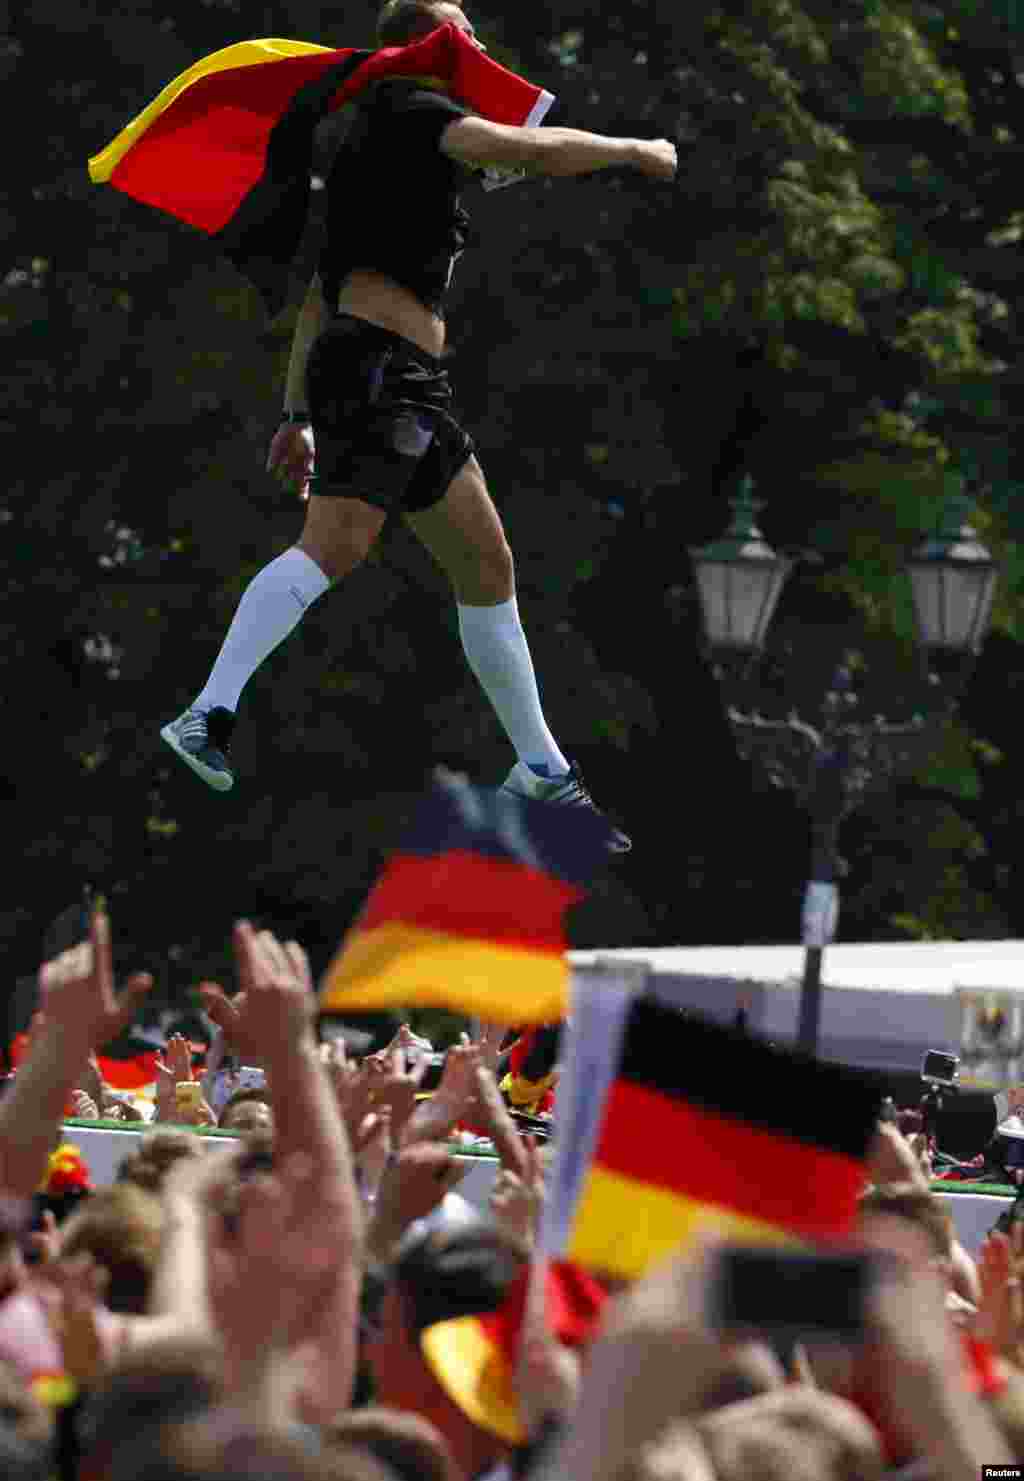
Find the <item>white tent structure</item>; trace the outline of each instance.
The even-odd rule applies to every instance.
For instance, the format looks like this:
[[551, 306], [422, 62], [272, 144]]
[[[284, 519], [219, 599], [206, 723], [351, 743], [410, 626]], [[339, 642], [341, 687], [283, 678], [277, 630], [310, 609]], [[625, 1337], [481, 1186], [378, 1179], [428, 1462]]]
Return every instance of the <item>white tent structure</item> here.
[[[836, 944], [824, 950], [819, 1056], [880, 1070], [919, 1072], [927, 1050], [959, 1051], [959, 1026], [956, 989], [1024, 991], [1024, 941]], [[573, 966], [636, 964], [654, 974], [659, 992], [720, 1021], [731, 1022], [743, 1002], [751, 1031], [781, 1042], [795, 1040], [804, 956], [802, 946], [776, 946], [668, 948], [570, 952]]]

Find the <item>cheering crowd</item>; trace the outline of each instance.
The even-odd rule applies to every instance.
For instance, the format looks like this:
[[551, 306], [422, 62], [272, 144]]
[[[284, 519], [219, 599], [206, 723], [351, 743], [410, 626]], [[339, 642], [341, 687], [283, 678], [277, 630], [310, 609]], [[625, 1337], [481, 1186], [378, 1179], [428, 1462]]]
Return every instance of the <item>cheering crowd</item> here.
[[[75, 1162], [60, 1130], [69, 1102], [89, 1114], [111, 1107], [94, 1058], [135, 1016], [150, 982], [139, 975], [114, 994], [109, 919], [97, 912], [88, 941], [42, 967], [40, 1009], [26, 1054], [0, 1102], [0, 1475], [13, 1481], [227, 1481], [231, 1478], [344, 1478], [348, 1481], [497, 1481], [526, 1475], [570, 1481], [827, 1481], [897, 1473], [960, 1481], [1024, 1460], [1020, 1226], [988, 1236], [976, 1262], [959, 1244], [915, 1148], [894, 1124], [880, 1121], [870, 1148], [852, 1246], [889, 1257], [870, 1288], [857, 1337], [841, 1344], [816, 1327], [794, 1288], [792, 1320], [767, 1330], [721, 1330], [707, 1300], [718, 1247], [706, 1236], [629, 1284], [544, 1258], [538, 1230], [553, 1175], [551, 1149], [520, 1129], [498, 1086], [507, 1030], [487, 1026], [450, 1049], [432, 1096], [420, 1090], [429, 1058], [406, 1028], [385, 1051], [354, 1062], [339, 1042], [317, 1043], [316, 995], [302, 948], [240, 922], [233, 936], [239, 990], [233, 998], [210, 988], [206, 1005], [231, 1053], [261, 1070], [264, 1083], [235, 1090], [220, 1108], [211, 1103], [217, 1056], [185, 1101], [197, 1128], [215, 1121], [245, 1135], [217, 1142], [177, 1125], [146, 1128], [108, 1189], [47, 1176]], [[463, 1169], [451, 1141], [458, 1127], [490, 1137], [502, 1164], [485, 1216], [457, 1195]], [[193, 1080], [188, 1044], [171, 1042], [158, 1086], [158, 1120], [182, 1122], [180, 1086]], [[629, 1198], [621, 1206], [623, 1240], [630, 1238]]]

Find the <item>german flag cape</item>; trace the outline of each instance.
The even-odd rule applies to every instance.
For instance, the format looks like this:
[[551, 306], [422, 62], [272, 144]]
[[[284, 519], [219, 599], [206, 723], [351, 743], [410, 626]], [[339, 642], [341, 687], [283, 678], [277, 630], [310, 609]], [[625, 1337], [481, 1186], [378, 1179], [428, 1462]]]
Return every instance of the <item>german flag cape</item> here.
[[392, 857], [325, 976], [321, 991], [321, 1012], [345, 1016], [397, 1006], [441, 1006], [495, 1023], [551, 1023], [566, 1012], [569, 975], [563, 924], [564, 909], [584, 896], [585, 886], [605, 859], [610, 827], [589, 809], [556, 807], [474, 787], [460, 777], [441, 771], [434, 789], [421, 806], [409, 834]]
[[[767, 1242], [799, 1247], [841, 1238], [851, 1230], [864, 1180], [864, 1160], [881, 1101], [876, 1081], [842, 1066], [822, 1063], [670, 1007], [651, 996], [635, 996], [620, 1011], [602, 1085], [590, 1075], [574, 1074], [569, 1094], [599, 1101], [591, 1132], [580, 1136], [570, 1122], [560, 1130], [555, 1176], [556, 1228], [547, 1230], [548, 1249], [593, 1270], [629, 1280], [708, 1229], [742, 1243]], [[570, 1041], [567, 1059], [574, 1072], [593, 1059], [586, 1048]], [[582, 990], [574, 1005], [574, 1020], [588, 1017]], [[584, 1166], [568, 1167], [574, 1147]]]
[[473, 112], [493, 122], [517, 126], [539, 125], [555, 98], [500, 65], [472, 44], [460, 29], [448, 22], [423, 40], [402, 48], [333, 50], [302, 41], [267, 39], [241, 42], [203, 58], [169, 84], [103, 151], [89, 159], [89, 176], [202, 231], [259, 288], [272, 315], [284, 305], [288, 269], [301, 240], [309, 208], [314, 130], [325, 117], [384, 79], [409, 78], [440, 87]]

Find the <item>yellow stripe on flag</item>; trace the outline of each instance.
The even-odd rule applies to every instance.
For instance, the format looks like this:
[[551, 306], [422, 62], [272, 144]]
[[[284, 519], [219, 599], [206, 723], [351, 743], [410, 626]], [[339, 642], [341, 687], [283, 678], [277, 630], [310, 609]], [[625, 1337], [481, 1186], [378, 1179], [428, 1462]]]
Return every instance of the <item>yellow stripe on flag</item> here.
[[440, 1006], [491, 1022], [513, 1025], [556, 1022], [567, 1014], [569, 991], [569, 965], [563, 953], [533, 951], [502, 943], [437, 933], [397, 922], [386, 923], [350, 937], [327, 972], [321, 992], [320, 1010], [327, 1013], [370, 1012], [397, 1006]]
[[189, 87], [204, 77], [223, 71], [265, 63], [278, 59], [328, 52], [330, 48], [300, 41], [271, 38], [240, 42], [203, 58], [167, 85], [157, 97], [102, 151], [89, 159], [89, 173], [93, 183], [106, 183], [122, 158], [160, 115]]
[[[590, 1269], [631, 1280], [640, 1276], [653, 1264], [693, 1242], [702, 1233], [711, 1231], [742, 1243], [779, 1245], [799, 1249], [803, 1243], [772, 1225], [593, 1166], [588, 1175], [574, 1216], [565, 1257]], [[643, 1136], [643, 1128], [638, 1126], [636, 1135]]]
[[421, 1350], [432, 1373], [463, 1414], [479, 1427], [512, 1445], [524, 1445], [528, 1437], [522, 1422], [510, 1372], [503, 1355], [474, 1315], [443, 1321], [425, 1329], [420, 1338]]

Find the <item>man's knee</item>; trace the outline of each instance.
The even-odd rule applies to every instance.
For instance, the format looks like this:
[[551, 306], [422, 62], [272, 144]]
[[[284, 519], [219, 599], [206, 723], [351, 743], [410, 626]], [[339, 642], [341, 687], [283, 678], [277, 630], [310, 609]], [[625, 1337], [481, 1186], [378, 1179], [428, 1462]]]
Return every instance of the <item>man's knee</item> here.
[[304, 536], [297, 544], [297, 548], [309, 556], [320, 568], [331, 582], [335, 583], [343, 579], [365, 561], [373, 542], [359, 536], [347, 534], [327, 541], [308, 539]]
[[297, 547], [318, 564], [331, 582], [339, 581], [365, 561], [385, 521], [385, 513], [359, 501], [359, 507], [343, 508], [340, 503], [331, 508], [325, 506], [328, 501], [320, 501], [308, 511], [306, 525]]
[[514, 592], [515, 584], [515, 570], [513, 554], [507, 542], [503, 538], [495, 549], [489, 553], [486, 565], [487, 577], [492, 584], [496, 595], [502, 595], [503, 600], [509, 599]]
[[515, 571], [513, 555], [506, 541], [502, 540], [478, 552], [472, 566], [455, 579], [456, 597], [466, 605], [485, 605], [498, 604], [511, 599], [515, 591]]

